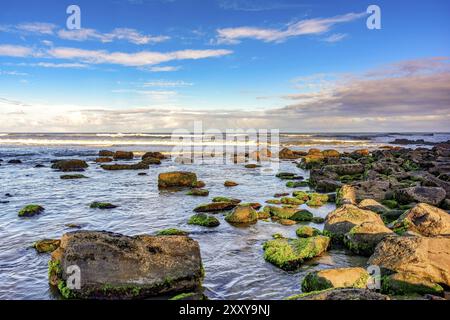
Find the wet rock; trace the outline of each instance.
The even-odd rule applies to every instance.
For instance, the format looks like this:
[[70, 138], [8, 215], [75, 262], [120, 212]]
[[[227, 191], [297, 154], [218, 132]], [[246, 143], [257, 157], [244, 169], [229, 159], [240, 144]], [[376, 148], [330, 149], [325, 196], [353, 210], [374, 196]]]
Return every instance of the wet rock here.
[[9, 164], [22, 164], [22, 161], [18, 159], [11, 159], [13, 160], [9, 160], [8, 163]]
[[227, 211], [232, 209], [236, 207], [238, 203], [228, 202], [212, 202], [214, 203], [202, 204], [198, 206], [194, 209], [194, 212], [214, 212]]
[[381, 266], [382, 272], [393, 273], [400, 273], [412, 275], [418, 278], [427, 279], [433, 283], [448, 286], [450, 285], [450, 237], [439, 237], [405, 236], [390, 236], [383, 239], [377, 246], [374, 253], [369, 259], [368, 264]]
[[125, 151], [116, 151], [113, 156], [114, 160], [131, 160], [135, 157], [134, 156], [133, 152]]
[[297, 208], [293, 207], [281, 207], [271, 206], [267, 206], [262, 209], [266, 212], [269, 212], [272, 217], [275, 217], [281, 219], [290, 219], [295, 213], [299, 211]]
[[335, 173], [340, 176], [349, 175], [353, 175], [360, 174], [364, 173], [365, 168], [362, 164], [358, 163], [356, 164], [350, 164], [332, 165], [328, 165], [323, 168], [324, 171], [327, 171]]
[[212, 202], [229, 202], [234, 204], [238, 204], [241, 203], [241, 200], [239, 199], [232, 198], [220, 196], [219, 196], [212, 198]]
[[301, 238], [305, 238], [321, 235], [321, 231], [315, 228], [308, 226], [300, 226], [296, 231], [296, 235]]
[[320, 255], [327, 250], [330, 240], [330, 238], [323, 236], [316, 236], [314, 237], [295, 239], [287, 239], [285, 238], [270, 240], [265, 243], [263, 247], [264, 251], [264, 259], [267, 261], [284, 270], [295, 270], [306, 260], [308, 260]]
[[353, 268], [342, 268], [322, 270], [308, 273], [302, 282], [302, 291], [305, 292], [319, 291], [332, 288], [360, 288], [364, 289], [367, 288], [367, 284], [370, 276], [366, 270], [359, 267]]
[[45, 210], [42, 206], [34, 204], [30, 204], [21, 209], [18, 214], [19, 217], [31, 217], [40, 214]]
[[36, 163], [35, 168], [43, 168], [46, 166], [42, 164], [37, 164]]
[[276, 177], [283, 180], [302, 180], [305, 179], [301, 176], [298, 176], [297, 174], [290, 172], [281, 172], [277, 174], [276, 173]]
[[138, 173], [138, 176], [147, 176], [147, 173], [145, 172], [142, 172]]
[[441, 286], [425, 278], [421, 278], [416, 276], [412, 274], [401, 273], [397, 273], [383, 278], [382, 287], [382, 292], [387, 294], [396, 295], [409, 295], [419, 294], [421, 295], [430, 294], [443, 295], [444, 290]]
[[242, 203], [239, 205], [244, 206], [249, 206], [253, 208], [254, 210], [258, 210], [263, 206], [260, 203], [256, 202], [249, 202], [247, 203]]
[[38, 253], [47, 253], [52, 252], [57, 249], [60, 245], [60, 240], [58, 239], [45, 239], [37, 241], [33, 244], [33, 248], [35, 248]]
[[140, 162], [136, 164], [117, 164], [105, 165], [107, 164], [101, 165], [101, 168], [108, 171], [112, 171], [131, 170], [144, 170], [149, 169], [149, 164], [141, 162]]
[[336, 150], [332, 149], [322, 150], [322, 155], [326, 158], [336, 158], [340, 157], [340, 153]]
[[446, 193], [444, 189], [439, 187], [425, 187], [419, 186], [421, 187], [414, 187], [397, 190], [395, 193], [395, 199], [401, 204], [407, 204], [412, 202], [416, 202], [425, 203], [435, 206], [439, 206], [439, 204], [446, 198]]
[[73, 159], [69, 160], [60, 160], [55, 162], [50, 168], [65, 172], [76, 171], [84, 171], [84, 169], [88, 167], [88, 164], [84, 161], [82, 160]]
[[305, 201], [301, 199], [294, 197], [284, 197], [280, 199], [280, 201], [282, 204], [295, 205], [301, 205], [305, 203]]
[[205, 182], [198, 180], [196, 181], [198, 182], [193, 183], [192, 186], [194, 188], [204, 188], [206, 186]]
[[311, 193], [309, 195], [309, 200], [305, 203], [310, 207], [319, 207], [325, 205], [328, 201], [328, 196], [327, 194]]
[[321, 224], [325, 222], [325, 218], [319, 217], [313, 217], [311, 221], [312, 222], [317, 224]]
[[216, 227], [220, 225], [220, 223], [218, 219], [212, 216], [210, 216], [204, 213], [199, 213], [194, 215], [188, 220], [188, 224], [193, 225], [197, 225], [207, 227]]
[[119, 206], [106, 202], [93, 202], [90, 204], [90, 208], [95, 209], [113, 209], [118, 207]]
[[174, 228], [171, 228], [167, 229], [161, 230], [156, 233], [157, 236], [184, 236], [188, 235], [188, 232]]
[[180, 301], [180, 300], [187, 301], [195, 301], [208, 300], [208, 299], [203, 293], [197, 292], [189, 292], [187, 293], [182, 293], [174, 296], [169, 299], [169, 300]]
[[248, 206], [242, 205], [238, 205], [238, 206], [234, 208], [232, 212], [228, 214], [225, 218], [226, 221], [232, 224], [253, 224], [257, 222], [258, 218], [258, 213], [251, 206], [247, 205]]
[[313, 292], [305, 294], [296, 295], [288, 298], [290, 300], [390, 300], [389, 296], [381, 294], [371, 290], [367, 289], [344, 288], [346, 289], [340, 289], [326, 290], [319, 292]]
[[309, 182], [307, 181], [289, 181], [286, 183], [286, 187], [291, 188], [307, 187], [309, 186]]
[[400, 234], [407, 231], [411, 231], [428, 237], [439, 236], [450, 236], [450, 215], [445, 211], [430, 205], [424, 203], [420, 203], [400, 216], [398, 220], [394, 224], [394, 230]]
[[253, 169], [261, 167], [261, 165], [253, 164], [246, 164], [244, 167], [248, 169]]
[[114, 152], [112, 151], [106, 150], [103, 150], [99, 151], [99, 157], [112, 157], [114, 156]]
[[75, 229], [81, 229], [82, 227], [81, 225], [73, 223], [68, 223], [70, 224], [65, 224], [65, 227]]
[[289, 219], [280, 219], [279, 218], [278, 223], [282, 225], [287, 226], [295, 225], [297, 222], [293, 220]]
[[72, 174], [70, 175], [62, 175], [61, 174], [60, 179], [67, 180], [82, 179], [89, 178], [81, 174]]
[[143, 159], [142, 158], [142, 163], [148, 164], [151, 165], [159, 165], [161, 164], [161, 160], [157, 158], [148, 157]]
[[[86, 231], [76, 231], [63, 235], [60, 247], [52, 253], [52, 258], [49, 264], [49, 283], [56, 286], [64, 298], [89, 299], [95, 298], [104, 299], [122, 299], [143, 298], [171, 293], [195, 291], [200, 287], [203, 274], [199, 246], [197, 242], [186, 236], [154, 236], [144, 235], [132, 237], [108, 232]], [[76, 265], [82, 270], [81, 283], [81, 289], [69, 289], [66, 283], [69, 277], [68, 266]]]
[[238, 186], [239, 184], [233, 181], [225, 181], [224, 184], [225, 187], [231, 187]]
[[158, 159], [161, 160], [166, 159], [166, 156], [160, 152], [147, 152], [142, 156], [142, 160], [144, 160], [148, 158]]
[[393, 231], [388, 228], [382, 224], [378, 223], [370, 222], [365, 222], [360, 225], [355, 226], [346, 234], [343, 239], [344, 244], [353, 252], [359, 255], [368, 256], [372, 255], [374, 251], [377, 244], [387, 236], [393, 234]]
[[279, 151], [279, 159], [284, 160], [294, 160], [300, 158], [302, 154], [297, 152], [295, 152], [287, 148], [284, 148]]
[[269, 212], [265, 211], [261, 211], [259, 212], [258, 213], [258, 219], [263, 220], [269, 219], [271, 215], [270, 214]]
[[276, 193], [275, 195], [274, 193], [274, 198], [279, 198], [287, 196], [289, 196], [290, 193]]
[[313, 214], [307, 210], [303, 209], [299, 210], [298, 210], [288, 219], [298, 222], [308, 222], [313, 220]]
[[95, 161], [97, 163], [108, 163], [113, 161], [113, 159], [108, 157], [98, 157], [100, 158], [96, 158]]
[[326, 218], [324, 229], [327, 233], [328, 232], [338, 239], [341, 238], [353, 228], [353, 227], [358, 226], [365, 222], [372, 222], [384, 226], [383, 222], [379, 215], [371, 211], [361, 209], [351, 204], [347, 204], [340, 207], [328, 214]]
[[192, 188], [189, 192], [185, 193], [188, 195], [197, 196], [207, 196], [209, 195], [209, 191], [205, 189]]
[[158, 179], [158, 188], [183, 187], [191, 187], [197, 183], [197, 177], [195, 173], [183, 171], [178, 171], [174, 172], [168, 172], [159, 174]]
[[365, 199], [372, 199], [377, 201], [381, 201], [387, 198], [387, 196], [391, 190], [390, 181], [371, 180], [369, 181], [364, 181], [351, 184], [355, 188], [356, 198], [357, 202], [361, 201]]
[[383, 214], [389, 211], [389, 208], [388, 208], [380, 203], [372, 199], [363, 199], [357, 206], [363, 209], [368, 210], [375, 212], [379, 214]]

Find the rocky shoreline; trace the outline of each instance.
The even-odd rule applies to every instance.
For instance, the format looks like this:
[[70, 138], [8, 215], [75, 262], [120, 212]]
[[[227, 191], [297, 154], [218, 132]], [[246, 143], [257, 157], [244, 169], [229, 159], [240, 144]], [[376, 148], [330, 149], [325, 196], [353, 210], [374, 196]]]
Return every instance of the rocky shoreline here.
[[[331, 269], [307, 274], [302, 281], [302, 293], [293, 295], [288, 299], [379, 299], [383, 300], [409, 297], [415, 299], [437, 299], [447, 297], [450, 282], [450, 142], [433, 145], [433, 149], [419, 148], [384, 147], [373, 151], [363, 149], [344, 154], [337, 151], [312, 149], [306, 152], [282, 149], [279, 154], [279, 160], [292, 163], [293, 172], [279, 172], [276, 177], [286, 181], [286, 186], [293, 189], [291, 193], [276, 193], [264, 203], [242, 203], [240, 199], [216, 197], [211, 202], [195, 207], [188, 223], [214, 229], [223, 222], [214, 215], [220, 212], [225, 213], [224, 222], [243, 228], [262, 220], [289, 226], [300, 224], [297, 230], [297, 238], [287, 238], [277, 233], [263, 244], [263, 259], [277, 267], [293, 273], [306, 261], [313, 259], [334, 247], [345, 247], [355, 254], [369, 257], [368, 265], [378, 266], [382, 272], [376, 280], [365, 269], [356, 267]], [[44, 239], [33, 246], [41, 253], [51, 252], [49, 267], [49, 283], [57, 288], [63, 298], [135, 299], [178, 295], [201, 298], [201, 284], [204, 274], [198, 243], [182, 230], [162, 230], [156, 235], [139, 235], [133, 237], [101, 231], [78, 231], [66, 233], [59, 239]], [[140, 174], [152, 166], [168, 160], [164, 154], [157, 152], [145, 153], [136, 164], [133, 152], [101, 150], [95, 163], [104, 170], [138, 170]], [[158, 188], [178, 192], [185, 192], [187, 196], [207, 196], [210, 192], [194, 172], [175, 171], [161, 173], [158, 178]], [[65, 173], [61, 178], [65, 180], [89, 178], [83, 175], [66, 173], [89, 171], [89, 164], [81, 159], [54, 161], [52, 169]], [[298, 208], [303, 204], [312, 208], [322, 206], [329, 202], [336, 203], [336, 209], [329, 213], [324, 221], [307, 210]], [[81, 289], [70, 289], [66, 282], [70, 277], [67, 266], [78, 265], [82, 271]], [[28, 204], [19, 213], [19, 219], [27, 219], [45, 212], [45, 208], [37, 204]], [[238, 155], [247, 170], [258, 168], [258, 164], [249, 163], [250, 155]], [[97, 202], [90, 207], [108, 210], [118, 206], [108, 203]], [[295, 167], [310, 171], [309, 180], [295, 173]], [[323, 231], [304, 225], [309, 222], [324, 223]], [[240, 183], [224, 180], [224, 186], [231, 188]], [[378, 290], [369, 290], [374, 281], [380, 283]], [[271, 152], [264, 152], [264, 158], [271, 158]]]

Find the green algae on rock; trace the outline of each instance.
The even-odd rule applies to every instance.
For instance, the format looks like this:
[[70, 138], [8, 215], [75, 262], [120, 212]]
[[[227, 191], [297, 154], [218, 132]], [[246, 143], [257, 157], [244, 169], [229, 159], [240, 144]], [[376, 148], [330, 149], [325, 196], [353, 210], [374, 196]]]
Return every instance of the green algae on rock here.
[[81, 174], [73, 174], [71, 175], [62, 175], [61, 174], [60, 179], [65, 180], [82, 179], [89, 178]]
[[90, 208], [95, 209], [113, 209], [118, 207], [119, 206], [106, 202], [92, 202], [89, 206]]
[[173, 228], [167, 228], [169, 229], [164, 229], [157, 232], [156, 235], [159, 236], [164, 236], [181, 235], [188, 235], [188, 232], [179, 229]]
[[225, 220], [231, 224], [253, 224], [257, 222], [258, 218], [258, 214], [250, 205], [244, 206], [246, 205], [238, 205], [234, 210], [225, 217]]
[[209, 191], [205, 189], [202, 189], [194, 188], [192, 189], [186, 193], [186, 195], [199, 196], [207, 196], [209, 195]]
[[367, 288], [368, 281], [370, 276], [365, 269], [358, 267], [327, 269], [308, 273], [302, 282], [302, 292], [308, 292], [319, 291], [332, 288]]
[[196, 212], [214, 212], [227, 211], [232, 209], [236, 207], [238, 203], [228, 202], [213, 202], [206, 204], [202, 204], [196, 207], [193, 211]]
[[308, 226], [300, 226], [296, 231], [296, 235], [301, 238], [305, 238], [321, 235], [321, 231], [315, 228]]
[[270, 240], [264, 243], [263, 247], [264, 251], [264, 259], [269, 262], [282, 269], [288, 271], [297, 269], [304, 261], [320, 255], [326, 251], [330, 242], [330, 238], [325, 236], [314, 236], [314, 237], [295, 239], [288, 239], [284, 238], [280, 239]]
[[179, 171], [170, 172], [160, 173], [158, 177], [158, 188], [184, 187], [190, 187], [194, 186], [197, 182], [197, 176], [194, 172]]
[[33, 244], [33, 248], [35, 248], [38, 253], [47, 253], [52, 252], [58, 248], [60, 244], [60, 240], [58, 239], [43, 239], [37, 241]]
[[42, 206], [35, 204], [31, 204], [24, 207], [19, 211], [18, 216], [21, 217], [31, 217], [37, 215], [41, 213], [45, 210]]
[[216, 227], [220, 225], [220, 223], [218, 219], [212, 216], [210, 216], [204, 213], [199, 213], [190, 217], [188, 221], [188, 224], [193, 225], [197, 225], [207, 227]]

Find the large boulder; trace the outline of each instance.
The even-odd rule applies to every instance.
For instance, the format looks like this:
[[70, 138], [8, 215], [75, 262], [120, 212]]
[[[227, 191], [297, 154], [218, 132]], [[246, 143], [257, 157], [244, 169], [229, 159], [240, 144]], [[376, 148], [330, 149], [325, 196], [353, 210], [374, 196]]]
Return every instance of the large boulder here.
[[307, 293], [294, 296], [287, 298], [290, 300], [390, 300], [389, 296], [382, 294], [376, 292], [368, 289], [348, 288], [339, 289], [325, 290], [324, 291]]
[[67, 160], [60, 160], [55, 162], [50, 168], [65, 172], [78, 171], [84, 171], [84, 169], [88, 167], [88, 165], [85, 161], [76, 159], [71, 159]]
[[381, 266], [383, 272], [394, 273], [401, 273], [413, 275], [417, 278], [426, 279], [436, 284], [450, 286], [450, 237], [433, 237], [433, 238], [418, 236], [390, 236], [384, 238], [377, 246], [374, 253], [369, 259], [368, 264]]
[[325, 222], [324, 230], [329, 233], [335, 238], [340, 239], [354, 227], [360, 225], [365, 222], [370, 222], [384, 226], [383, 222], [379, 215], [371, 211], [361, 209], [351, 204], [347, 204], [342, 206], [331, 212], [327, 216]]
[[388, 235], [392, 235], [393, 231], [388, 228], [383, 224], [371, 222], [365, 222], [360, 225], [354, 227], [344, 236], [343, 240], [345, 245], [353, 252], [359, 255], [368, 256], [372, 255], [374, 251], [377, 244]]
[[363, 209], [368, 210], [381, 214], [387, 213], [390, 209], [385, 206], [382, 204], [372, 199], [363, 199], [357, 206]]
[[114, 159], [117, 160], [131, 160], [135, 157], [134, 156], [133, 152], [125, 151], [116, 151], [113, 156]]
[[368, 281], [370, 276], [365, 269], [358, 267], [351, 268], [343, 268], [322, 270], [308, 273], [302, 282], [302, 291], [305, 292], [318, 291], [333, 288], [367, 288]]
[[394, 224], [394, 229], [400, 233], [407, 231], [410, 231], [418, 233], [422, 235], [431, 237], [440, 235], [445, 236], [450, 236], [450, 215], [445, 211], [430, 205], [424, 203], [420, 203], [400, 216], [398, 220]]
[[142, 160], [144, 160], [148, 158], [158, 159], [161, 160], [166, 159], [166, 156], [163, 154], [159, 152], [147, 152], [142, 156]]
[[313, 237], [294, 239], [283, 238], [266, 241], [263, 246], [264, 252], [264, 259], [267, 261], [284, 270], [295, 270], [306, 260], [313, 258], [320, 255], [327, 250], [330, 242], [330, 238], [325, 236], [315, 236]]
[[351, 184], [355, 187], [356, 199], [358, 202], [367, 199], [373, 199], [377, 201], [381, 201], [386, 199], [388, 194], [391, 192], [391, 185], [389, 181], [381, 180], [370, 180]]
[[287, 148], [283, 148], [283, 149], [279, 151], [279, 159], [284, 160], [291, 160], [300, 158], [302, 156], [298, 153], [295, 153], [295, 152]]
[[405, 273], [396, 273], [391, 275], [390, 275], [383, 278], [382, 287], [382, 292], [387, 294], [402, 295], [410, 295], [419, 294], [423, 295], [428, 294], [437, 295], [441, 295], [444, 291], [443, 287], [427, 279], [418, 277], [413, 274]]
[[258, 220], [258, 213], [249, 205], [238, 205], [232, 212], [228, 214], [225, 218], [226, 221], [232, 224], [253, 224], [257, 222]]
[[407, 204], [413, 202], [417, 202], [426, 203], [434, 206], [438, 206], [446, 197], [446, 193], [444, 189], [439, 187], [430, 187], [416, 186], [418, 187], [413, 187], [401, 189], [395, 192], [395, 199], [401, 204]]
[[[102, 298], [119, 299], [142, 298], [175, 292], [186, 292], [199, 289], [203, 273], [201, 257], [198, 243], [187, 236], [154, 236], [144, 235], [132, 237], [114, 233], [93, 231], [78, 231], [65, 234], [61, 239], [60, 247], [52, 253], [49, 265], [49, 283], [56, 286], [65, 298]], [[72, 288], [67, 285], [71, 272], [71, 266], [78, 266], [80, 273], [80, 289]]]
[[197, 177], [195, 173], [182, 171], [175, 172], [167, 172], [159, 174], [158, 179], [158, 188], [183, 187], [191, 187], [197, 183]]

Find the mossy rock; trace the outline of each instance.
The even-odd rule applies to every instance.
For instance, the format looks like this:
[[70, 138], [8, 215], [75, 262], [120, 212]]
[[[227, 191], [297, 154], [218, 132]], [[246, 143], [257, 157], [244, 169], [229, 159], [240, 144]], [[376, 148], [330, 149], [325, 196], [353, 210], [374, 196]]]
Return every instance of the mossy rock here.
[[268, 204], [281, 204], [281, 200], [279, 199], [271, 199], [264, 201]]
[[328, 201], [328, 196], [329, 195], [325, 194], [311, 193], [313, 194], [309, 194], [309, 199], [306, 203], [308, 206], [313, 207], [319, 207], [325, 205]]
[[225, 197], [221, 196], [217, 196], [212, 199], [212, 202], [227, 202], [235, 204], [237, 204], [241, 203], [241, 200], [233, 198]]
[[37, 241], [33, 244], [33, 248], [35, 248], [38, 253], [47, 253], [52, 252], [57, 249], [60, 245], [60, 240], [58, 239], [45, 239]]
[[194, 301], [203, 300], [207, 300], [207, 298], [204, 294], [197, 292], [191, 292], [187, 293], [184, 293], [178, 294], [169, 299], [170, 300], [187, 300]]
[[72, 159], [68, 160], [60, 160], [55, 162], [50, 168], [65, 172], [76, 171], [84, 171], [84, 169], [88, 167], [88, 165], [85, 161], [76, 159]]
[[285, 238], [266, 241], [263, 246], [264, 252], [264, 259], [267, 261], [284, 270], [296, 270], [304, 261], [318, 256], [327, 250], [330, 240], [330, 238], [323, 236], [315, 236], [315, 237], [295, 239], [287, 239]]
[[199, 213], [194, 215], [188, 220], [188, 224], [193, 225], [197, 225], [207, 227], [216, 227], [220, 225], [220, 221], [216, 218], [203, 213]]
[[40, 214], [45, 210], [42, 206], [34, 204], [31, 204], [24, 207], [19, 211], [18, 216], [21, 217], [31, 217]]
[[118, 207], [119, 206], [106, 202], [93, 202], [90, 204], [90, 208], [95, 209], [113, 209]]
[[313, 214], [307, 210], [303, 209], [298, 211], [297, 211], [289, 218], [292, 220], [299, 222], [307, 222], [312, 221], [313, 217]]
[[272, 238], [275, 239], [281, 239], [286, 237], [280, 233], [276, 233], [272, 235]]
[[325, 218], [319, 217], [313, 217], [311, 221], [312, 222], [317, 224], [321, 224], [325, 222]]
[[161, 230], [156, 233], [156, 235], [160, 236], [164, 236], [181, 235], [188, 235], [188, 232], [179, 229], [173, 228], [169, 228], [167, 229]]
[[381, 203], [385, 206], [389, 208], [390, 209], [394, 209], [398, 207], [398, 204], [396, 200], [383, 200]]
[[322, 270], [308, 273], [302, 282], [302, 292], [311, 292], [324, 290], [332, 288], [367, 288], [367, 284], [370, 276], [366, 270], [362, 268], [357, 267], [355, 268], [342, 268]]
[[239, 184], [233, 181], [228, 181], [228, 180], [224, 182], [224, 186], [227, 187], [234, 187], [239, 185]]
[[192, 172], [180, 171], [173, 172], [166, 172], [158, 174], [158, 187], [161, 188], [184, 187], [191, 187], [197, 184], [197, 178], [196, 174]]
[[305, 202], [309, 200], [310, 198], [308, 193], [304, 191], [294, 191], [293, 194], [293, 196]]
[[276, 217], [280, 219], [290, 219], [298, 210], [297, 208], [293, 207], [282, 207], [270, 206], [266, 206], [263, 210], [270, 213], [271, 216]]
[[89, 178], [81, 174], [74, 174], [72, 175], [62, 175], [61, 174], [60, 179], [66, 180], [81, 179]]
[[190, 186], [193, 188], [199, 188], [197, 189], [203, 188], [207, 185], [206, 184], [204, 181], [199, 180], [195, 182]]
[[300, 205], [304, 204], [304, 201], [295, 197], [284, 197], [282, 198], [281, 198], [280, 202], [283, 204], [296, 205]]
[[309, 181], [289, 181], [286, 183], [286, 187], [290, 188], [294, 188], [307, 187], [309, 186]]
[[444, 291], [443, 287], [429, 280], [418, 277], [413, 274], [407, 273], [397, 273], [392, 275], [383, 277], [382, 280], [382, 292], [386, 294], [397, 295], [407, 295], [418, 294], [423, 295], [427, 294], [438, 295], [442, 295]]
[[206, 204], [202, 204], [198, 206], [194, 209], [194, 212], [214, 212], [227, 211], [232, 209], [236, 207], [237, 205], [236, 203], [230, 202], [211, 202], [213, 203]]
[[232, 224], [252, 224], [257, 222], [258, 218], [258, 214], [251, 206], [239, 205], [230, 213], [225, 217], [226, 221]]
[[201, 189], [195, 188], [186, 193], [187, 195], [196, 196], [207, 196], [209, 195], [209, 191], [205, 189]]
[[321, 235], [321, 231], [315, 228], [308, 226], [300, 226], [296, 231], [296, 235], [301, 238], [305, 238]]
[[291, 226], [296, 224], [297, 222], [293, 220], [289, 219], [280, 219], [279, 218], [278, 223], [285, 226]]
[[269, 212], [261, 211], [259, 212], [258, 213], [258, 219], [263, 220], [270, 218], [270, 214]]

